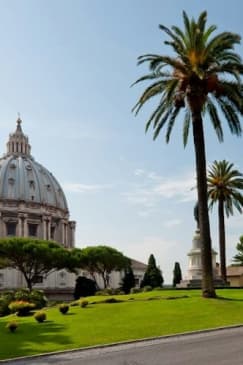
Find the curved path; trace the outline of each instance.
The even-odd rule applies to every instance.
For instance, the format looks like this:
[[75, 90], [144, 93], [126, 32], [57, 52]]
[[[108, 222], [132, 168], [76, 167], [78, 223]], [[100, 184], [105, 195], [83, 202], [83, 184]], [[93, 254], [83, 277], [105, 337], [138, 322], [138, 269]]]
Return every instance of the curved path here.
[[79, 351], [80, 350], [26, 359], [0, 362], [13, 365], [27, 365], [31, 364], [36, 365], [134, 365], [229, 365], [236, 365], [243, 364], [243, 327], [235, 327], [235, 328], [215, 330], [213, 331], [190, 334], [137, 342], [106, 347], [83, 350]]

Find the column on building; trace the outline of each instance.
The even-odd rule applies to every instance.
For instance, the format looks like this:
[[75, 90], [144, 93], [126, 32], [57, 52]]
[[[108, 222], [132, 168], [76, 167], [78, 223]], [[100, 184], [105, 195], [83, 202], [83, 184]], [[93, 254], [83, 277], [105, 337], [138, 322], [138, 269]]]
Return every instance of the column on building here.
[[28, 221], [27, 223], [28, 214], [24, 214], [23, 219], [23, 235], [24, 237], [28, 237]]
[[70, 238], [69, 247], [74, 247], [75, 245], [75, 234], [76, 222], [74, 221], [70, 221], [69, 224], [70, 234]]
[[47, 232], [46, 227], [46, 216], [43, 216], [42, 219], [42, 228], [43, 236], [43, 240], [46, 240], [47, 233], [46, 230]]
[[3, 237], [4, 235], [4, 226], [2, 213], [0, 211], [0, 237]]
[[17, 230], [16, 235], [20, 237], [24, 236], [23, 235], [23, 221], [24, 215], [23, 213], [19, 213], [18, 216]]

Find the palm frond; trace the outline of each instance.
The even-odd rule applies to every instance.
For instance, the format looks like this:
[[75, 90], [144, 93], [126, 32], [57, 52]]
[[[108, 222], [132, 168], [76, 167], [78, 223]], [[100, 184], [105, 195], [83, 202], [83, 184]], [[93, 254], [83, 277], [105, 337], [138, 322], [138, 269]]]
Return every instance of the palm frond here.
[[223, 140], [223, 132], [220, 119], [219, 118], [217, 110], [215, 106], [212, 102], [208, 96], [207, 100], [207, 104], [206, 104], [209, 115], [214, 128], [218, 138], [221, 143]]
[[171, 132], [173, 128], [175, 121], [176, 118], [179, 113], [181, 108], [179, 107], [176, 108], [175, 107], [168, 122], [168, 125], [166, 135], [166, 143], [168, 143], [170, 139]]
[[184, 121], [183, 128], [183, 142], [184, 148], [186, 147], [188, 140], [189, 131], [190, 127], [191, 119], [191, 114], [189, 110], [186, 110]]

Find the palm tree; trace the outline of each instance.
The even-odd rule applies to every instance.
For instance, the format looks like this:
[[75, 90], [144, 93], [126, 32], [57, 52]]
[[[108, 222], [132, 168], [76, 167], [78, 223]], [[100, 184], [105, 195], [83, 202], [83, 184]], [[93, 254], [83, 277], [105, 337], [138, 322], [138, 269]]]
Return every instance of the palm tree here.
[[243, 200], [243, 196], [240, 191], [243, 190], [243, 174], [233, 167], [235, 166], [224, 159], [223, 161], [214, 161], [208, 172], [208, 189], [209, 207], [212, 208], [216, 204], [218, 204], [218, 223], [219, 239], [220, 261], [220, 265], [221, 277], [225, 284], [227, 283], [226, 266], [225, 232], [225, 216], [233, 215], [233, 206], [242, 214]]
[[239, 117], [242, 111], [242, 86], [240, 76], [243, 72], [242, 58], [233, 51], [234, 46], [240, 43], [240, 35], [228, 32], [224, 32], [212, 37], [212, 33], [217, 29], [215, 25], [206, 28], [207, 12], [201, 13], [197, 21], [188, 18], [187, 14], [183, 11], [184, 31], [173, 25], [170, 29], [162, 25], [158, 27], [169, 36], [170, 40], [164, 43], [173, 48], [175, 56], [148, 54], [138, 57], [138, 64], [149, 63], [149, 73], [137, 80], [134, 84], [146, 81], [151, 82], [142, 94], [133, 110], [137, 114], [147, 101], [154, 97], [159, 97], [157, 105], [148, 120], [146, 126], [146, 131], [153, 125], [153, 138], [156, 139], [163, 127], [167, 124], [166, 137], [168, 143], [176, 118], [184, 107], [183, 141], [186, 146], [191, 123], [192, 128], [195, 152], [198, 200], [199, 206], [199, 221], [202, 243], [202, 269], [203, 273], [202, 284], [202, 293], [204, 297], [216, 297], [213, 282], [211, 255], [211, 242], [207, 198], [206, 160], [203, 123], [202, 116], [207, 112], [220, 142], [224, 139], [218, 107], [227, 120], [231, 132], [237, 136], [241, 135], [241, 127]]

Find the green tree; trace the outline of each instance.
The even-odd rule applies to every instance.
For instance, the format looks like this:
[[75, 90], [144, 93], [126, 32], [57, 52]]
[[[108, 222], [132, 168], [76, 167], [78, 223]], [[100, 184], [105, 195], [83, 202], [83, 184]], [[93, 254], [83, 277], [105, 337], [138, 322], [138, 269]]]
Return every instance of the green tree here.
[[233, 261], [237, 263], [235, 264], [242, 265], [243, 265], [243, 236], [240, 236], [239, 241], [236, 246], [237, 251], [239, 252], [234, 256]]
[[91, 276], [97, 284], [95, 274], [101, 275], [104, 284], [104, 288], [107, 288], [109, 285], [110, 275], [112, 271], [119, 271], [127, 267], [129, 261], [127, 257], [126, 257], [120, 252], [114, 248], [108, 246], [104, 246], [100, 245], [101, 246], [90, 246], [85, 248], [81, 250], [80, 262], [80, 266], [88, 271]]
[[148, 265], [142, 281], [140, 286], [142, 287], [146, 286], [150, 286], [153, 288], [158, 287], [162, 287], [164, 281], [163, 278], [162, 274], [160, 270], [156, 265], [156, 261], [153, 254], [151, 254], [148, 261]]
[[126, 269], [125, 267], [124, 273], [124, 277], [122, 279], [121, 286], [121, 290], [125, 292], [125, 294], [131, 293], [130, 292], [131, 288], [135, 287], [135, 277], [131, 266], [130, 263]]
[[19, 270], [23, 275], [30, 291], [35, 283], [37, 278], [41, 276], [47, 277], [51, 272], [65, 268], [73, 272], [77, 266], [77, 263], [71, 252], [65, 249], [55, 242], [42, 240], [18, 237], [13, 237], [11, 238], [0, 239], [0, 257], [4, 259], [1, 263], [5, 263], [5, 267], [13, 268]]
[[202, 116], [207, 112], [220, 142], [223, 141], [223, 131], [221, 123], [221, 116], [218, 112], [219, 108], [227, 121], [231, 132], [237, 136], [241, 135], [241, 127], [238, 115], [242, 113], [242, 85], [240, 77], [243, 72], [242, 58], [233, 51], [235, 45], [240, 43], [240, 35], [229, 32], [222, 32], [213, 37], [212, 34], [217, 28], [213, 25], [206, 28], [207, 13], [202, 11], [197, 21], [188, 18], [187, 14], [183, 11], [184, 31], [174, 25], [170, 29], [162, 25], [158, 27], [168, 35], [169, 39], [165, 44], [171, 46], [175, 56], [148, 54], [138, 57], [138, 64], [148, 63], [149, 67], [149, 73], [139, 79], [134, 83], [151, 82], [139, 99], [133, 110], [137, 114], [144, 105], [154, 97], [158, 97], [158, 103], [148, 120], [146, 126], [146, 132], [152, 124], [155, 140], [163, 127], [167, 124], [166, 141], [168, 143], [176, 119], [183, 108], [185, 107], [183, 129], [183, 136], [184, 146], [186, 145], [191, 124], [195, 151], [198, 203], [199, 207], [199, 224], [202, 242], [202, 296], [207, 297], [215, 297], [211, 256], [212, 252], [207, 197], [206, 159], [203, 122]]
[[225, 284], [227, 282], [226, 263], [226, 250], [225, 227], [225, 212], [227, 217], [234, 214], [233, 209], [235, 207], [242, 214], [243, 200], [243, 195], [240, 193], [243, 189], [243, 174], [236, 169], [233, 164], [225, 160], [220, 161], [214, 161], [208, 172], [208, 189], [209, 207], [211, 208], [217, 204], [218, 206], [218, 225], [219, 239], [220, 261], [220, 265], [221, 277]]
[[180, 283], [182, 279], [182, 275], [180, 265], [178, 262], [175, 262], [175, 264], [173, 272], [173, 287], [175, 287], [177, 286], [175, 285]]

